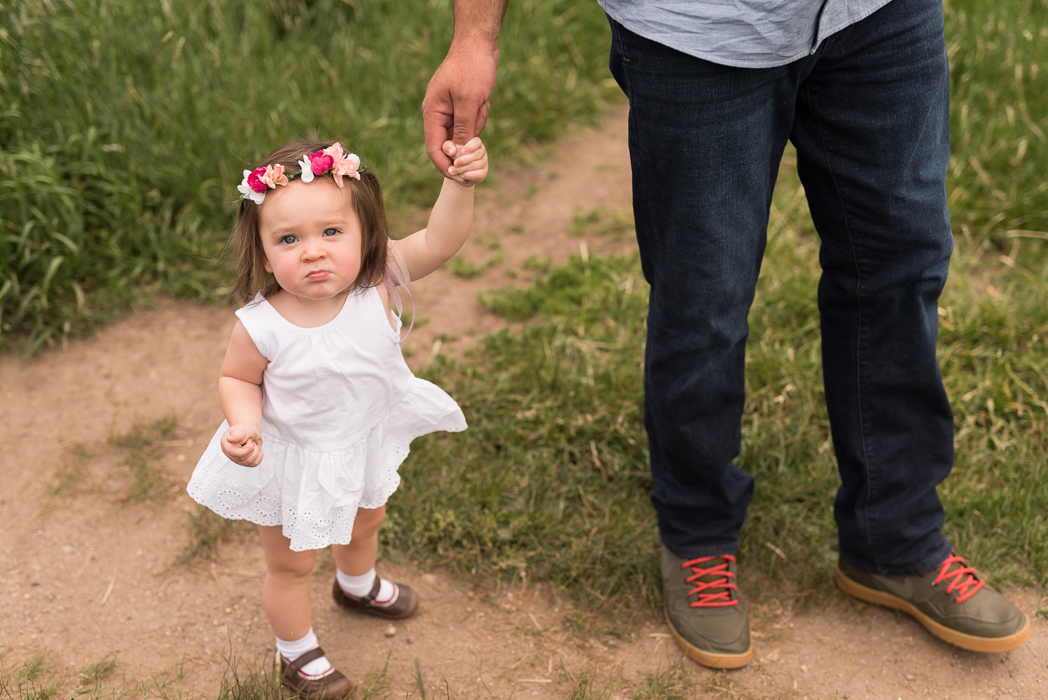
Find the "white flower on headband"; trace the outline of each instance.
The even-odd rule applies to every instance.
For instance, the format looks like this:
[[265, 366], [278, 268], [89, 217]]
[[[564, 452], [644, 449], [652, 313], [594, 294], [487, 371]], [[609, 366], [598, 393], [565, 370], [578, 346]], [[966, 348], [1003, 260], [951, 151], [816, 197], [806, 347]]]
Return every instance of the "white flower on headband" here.
[[310, 158], [310, 154], [305, 154], [298, 163], [301, 171], [301, 182], [308, 183], [312, 182], [315, 176], [314, 172], [313, 172]]

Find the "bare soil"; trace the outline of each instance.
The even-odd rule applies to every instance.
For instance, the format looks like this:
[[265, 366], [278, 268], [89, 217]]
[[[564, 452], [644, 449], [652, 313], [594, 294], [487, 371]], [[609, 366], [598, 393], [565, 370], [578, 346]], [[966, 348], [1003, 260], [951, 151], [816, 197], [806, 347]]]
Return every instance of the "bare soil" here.
[[[188, 515], [195, 507], [183, 491], [196, 460], [222, 417], [214, 386], [234, 317], [229, 309], [166, 301], [134, 313], [69, 349], [48, 349], [23, 366], [17, 357], [0, 357], [0, 639], [6, 672], [44, 651], [62, 683], [56, 697], [76, 695], [80, 668], [115, 656], [115, 672], [104, 684], [156, 694], [216, 696], [231, 652], [254, 664], [272, 662], [272, 638], [259, 601], [265, 562], [250, 529], [221, 544], [217, 559], [184, 566], [175, 563], [188, 538]], [[1031, 642], [1008, 655], [966, 653], [939, 641], [905, 615], [859, 604], [835, 592], [802, 614], [791, 608], [789, 595], [766, 583], [750, 611], [757, 651], [753, 663], [738, 672], [714, 673], [682, 659], [660, 616], [641, 610], [623, 635], [579, 634], [563, 622], [568, 606], [540, 588], [469, 582], [407, 563], [379, 562], [380, 572], [417, 588], [423, 602], [417, 617], [395, 624], [346, 616], [330, 600], [333, 565], [325, 553], [314, 578], [314, 627], [333, 661], [355, 682], [375, 683], [383, 669], [393, 697], [418, 696], [418, 669], [429, 697], [582, 697], [631, 698], [644, 674], [687, 673], [699, 697], [844, 698], [1048, 698], [1048, 637], [1043, 619], [1035, 619]], [[444, 269], [412, 286], [420, 315], [429, 319], [409, 337], [410, 362], [417, 369], [439, 352], [459, 352], [504, 323], [479, 305], [477, 292], [529, 280], [523, 262], [533, 255], [559, 262], [583, 248], [590, 254], [633, 251], [634, 242], [611, 235], [580, 237], [569, 231], [574, 216], [600, 207], [628, 215], [631, 197], [625, 107], [617, 107], [598, 127], [567, 136], [537, 165], [506, 174], [480, 192], [474, 234], [460, 256], [482, 267], [498, 255], [502, 259], [468, 280]], [[121, 452], [107, 445], [110, 436], [170, 414], [178, 417], [178, 429], [163, 458], [164, 494], [142, 503], [125, 503], [127, 480]], [[1030, 617], [1045, 605], [1037, 589], [1006, 591]]]

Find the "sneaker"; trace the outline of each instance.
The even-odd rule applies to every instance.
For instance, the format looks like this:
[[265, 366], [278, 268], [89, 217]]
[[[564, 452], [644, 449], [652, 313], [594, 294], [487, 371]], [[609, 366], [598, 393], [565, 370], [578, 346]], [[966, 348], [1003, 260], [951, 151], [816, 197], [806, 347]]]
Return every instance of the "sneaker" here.
[[660, 564], [662, 575], [666, 616], [672, 636], [689, 657], [703, 666], [719, 669], [739, 668], [747, 664], [754, 655], [745, 607], [735, 583], [735, 557], [730, 555], [684, 559], [676, 557], [663, 546], [660, 552]]
[[1017, 648], [1026, 642], [1031, 633], [1031, 623], [1025, 615], [999, 593], [985, 584], [973, 568], [966, 566], [964, 559], [951, 553], [937, 569], [927, 574], [896, 577], [874, 575], [861, 571], [839, 559], [835, 572], [836, 581], [845, 592], [860, 599], [900, 610], [912, 616], [934, 635], [947, 642], [968, 650], [982, 652], [1005, 652]]
[[355, 689], [354, 685], [340, 672], [331, 667], [323, 673], [316, 675], [307, 675], [300, 669], [306, 664], [325, 655], [321, 647], [317, 648], [299, 657], [293, 662], [288, 661], [278, 653], [280, 679], [282, 684], [306, 700], [329, 700], [350, 696]]

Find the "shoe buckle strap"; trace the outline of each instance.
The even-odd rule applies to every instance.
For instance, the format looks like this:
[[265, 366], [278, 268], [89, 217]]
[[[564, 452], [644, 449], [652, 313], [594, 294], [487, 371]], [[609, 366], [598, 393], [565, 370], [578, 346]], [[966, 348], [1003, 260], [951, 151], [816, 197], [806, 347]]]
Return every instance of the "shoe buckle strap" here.
[[322, 648], [318, 646], [314, 649], [303, 654], [288, 664], [288, 670], [292, 671], [297, 674], [301, 673], [301, 668], [307, 664], [326, 655]]

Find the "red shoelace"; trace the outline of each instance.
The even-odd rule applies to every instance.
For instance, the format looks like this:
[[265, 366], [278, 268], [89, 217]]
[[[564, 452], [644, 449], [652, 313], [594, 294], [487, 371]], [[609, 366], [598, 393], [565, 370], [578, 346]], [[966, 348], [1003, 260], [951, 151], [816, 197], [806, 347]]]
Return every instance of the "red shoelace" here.
[[[934, 587], [944, 580], [951, 579], [945, 593], [950, 594], [956, 589], [960, 594], [954, 601], [959, 604], [970, 598], [984, 585], [984, 581], [977, 579], [972, 575], [976, 573], [974, 568], [965, 566], [965, 559], [952, 553], [941, 565], [941, 570], [933, 583]], [[956, 570], [949, 571], [950, 566], [956, 562], [959, 566]], [[967, 578], [963, 577], [967, 574]]]
[[[694, 583], [696, 587], [689, 591], [688, 595], [698, 595], [698, 600], [690, 603], [690, 607], [712, 607], [733, 606], [739, 603], [738, 599], [731, 599], [731, 590], [737, 590], [737, 585], [730, 581], [735, 578], [735, 574], [728, 570], [729, 562], [735, 563], [735, 558], [731, 555], [722, 555], [693, 559], [682, 563], [681, 568], [686, 569], [691, 568], [693, 574], [684, 579], [688, 584]], [[723, 559], [728, 560], [721, 564], [708, 568], [703, 568], [699, 565], [714, 559]], [[698, 581], [701, 577], [709, 575], [719, 575], [723, 578], [710, 581]], [[714, 588], [723, 589], [718, 592], [703, 593], [703, 591]]]

